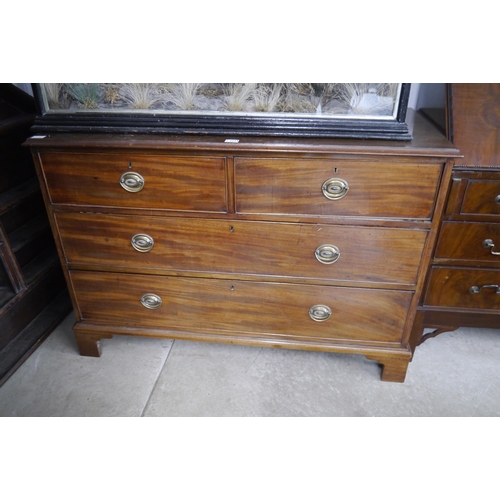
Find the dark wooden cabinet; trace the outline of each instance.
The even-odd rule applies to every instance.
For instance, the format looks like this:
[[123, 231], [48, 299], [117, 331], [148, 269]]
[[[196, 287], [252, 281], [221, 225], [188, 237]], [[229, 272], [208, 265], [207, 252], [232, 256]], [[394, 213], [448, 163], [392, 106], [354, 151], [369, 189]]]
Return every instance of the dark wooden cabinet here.
[[28, 135], [35, 116], [35, 107], [31, 97], [10, 84], [0, 84], [0, 385], [2, 385], [32, 352], [59, 321], [70, 312], [70, 304], [61, 268], [32, 159], [29, 150], [21, 146]]
[[[444, 214], [424, 293], [417, 314], [412, 337], [417, 344], [440, 333], [456, 329], [462, 326], [500, 328], [500, 84], [448, 84], [447, 134], [463, 155], [455, 162]], [[423, 336], [425, 328], [432, 330]]]
[[74, 331], [82, 355], [99, 356], [99, 340], [116, 335], [137, 335], [286, 348], [362, 354], [383, 364], [382, 380], [403, 382], [411, 356], [410, 333], [441, 216], [454, 158], [459, 152], [424, 119], [416, 117], [412, 141], [362, 140], [171, 135], [55, 133], [29, 140], [77, 318]]

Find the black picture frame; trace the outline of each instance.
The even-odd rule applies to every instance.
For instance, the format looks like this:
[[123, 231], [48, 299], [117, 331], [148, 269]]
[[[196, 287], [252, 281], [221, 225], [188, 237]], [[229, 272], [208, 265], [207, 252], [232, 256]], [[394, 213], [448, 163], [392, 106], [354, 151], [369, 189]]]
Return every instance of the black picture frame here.
[[109, 133], [184, 134], [238, 136], [263, 136], [372, 139], [411, 140], [412, 136], [406, 121], [411, 84], [407, 83], [401, 84], [397, 113], [394, 119], [382, 119], [372, 118], [368, 119], [344, 117], [326, 119], [312, 116], [271, 116], [241, 115], [228, 113], [212, 114], [196, 114], [182, 113], [172, 114], [158, 113], [153, 110], [149, 113], [124, 112], [119, 114], [102, 111], [84, 112], [86, 111], [54, 113], [47, 112], [44, 108], [41, 84], [33, 83], [32, 87], [37, 107], [37, 113], [32, 130], [35, 133], [66, 132]]

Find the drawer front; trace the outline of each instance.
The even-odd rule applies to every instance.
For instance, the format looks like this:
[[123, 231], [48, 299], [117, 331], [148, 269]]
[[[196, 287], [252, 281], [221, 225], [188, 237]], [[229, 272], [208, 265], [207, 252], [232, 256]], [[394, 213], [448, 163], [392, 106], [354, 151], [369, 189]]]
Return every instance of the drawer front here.
[[236, 158], [235, 163], [236, 193], [236, 210], [241, 213], [268, 214], [291, 214], [315, 216], [364, 216], [388, 218], [430, 219], [434, 208], [434, 201], [442, 165], [428, 164], [408, 164], [328, 160]]
[[489, 215], [500, 215], [500, 180], [468, 180], [461, 211], [464, 214]]
[[66, 257], [70, 264], [102, 266], [134, 270], [166, 270], [221, 273], [231, 273], [363, 282], [373, 282], [411, 285], [415, 283], [427, 231], [393, 228], [359, 227], [243, 221], [234, 221], [168, 217], [148, 217], [74, 213], [57, 213], [56, 217]]
[[[75, 272], [70, 275], [83, 320], [91, 323], [135, 327], [156, 328], [168, 330], [230, 334], [235, 332], [290, 337], [379, 342], [400, 342], [409, 304], [412, 296], [411, 292], [324, 286], [253, 282], [230, 280], [145, 276], [109, 273]], [[146, 307], [141, 300], [151, 307], [160, 306], [154, 310]], [[312, 319], [311, 314], [322, 321]]]
[[435, 254], [435, 258], [465, 260], [474, 260], [479, 262], [500, 263], [500, 224], [490, 223], [468, 222], [444, 222], [441, 228], [438, 242]]
[[455, 268], [437, 267], [432, 270], [429, 286], [426, 293], [425, 301], [425, 305], [432, 306], [447, 307], [500, 310], [500, 270], [487, 270], [467, 268]]
[[[44, 174], [46, 178], [51, 201], [56, 204], [76, 204], [134, 208], [146, 208], [182, 211], [223, 212], [227, 211], [225, 162], [224, 158], [156, 156], [151, 155], [99, 154], [85, 154], [41, 152], [41, 160]], [[121, 184], [132, 190], [140, 188], [142, 182], [143, 178], [143, 187], [138, 191], [128, 191]]]

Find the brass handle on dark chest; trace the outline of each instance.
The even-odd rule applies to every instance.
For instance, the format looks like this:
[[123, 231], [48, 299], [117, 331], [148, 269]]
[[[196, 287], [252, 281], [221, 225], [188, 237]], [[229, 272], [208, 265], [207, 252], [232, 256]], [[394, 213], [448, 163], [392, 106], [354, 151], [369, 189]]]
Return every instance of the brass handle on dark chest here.
[[477, 294], [479, 293], [484, 289], [489, 289], [487, 288], [496, 289], [495, 293], [496, 295], [500, 295], [500, 286], [495, 284], [491, 284], [493, 285], [484, 285], [480, 287], [478, 286], [473, 286], [469, 289], [469, 293], [473, 294]]
[[343, 198], [347, 193], [349, 189], [348, 183], [344, 180], [340, 178], [331, 178], [324, 182], [322, 186], [322, 192], [325, 197], [331, 200], [337, 200]]
[[146, 293], [148, 294], [144, 294], [141, 298], [141, 304], [145, 307], [149, 309], [158, 309], [162, 304], [162, 300], [158, 295], [151, 293]]
[[500, 204], [500, 194], [496, 196], [495, 199], [495, 203]]
[[331, 309], [325, 305], [318, 304], [313, 306], [309, 310], [309, 314], [310, 318], [317, 322], [321, 322], [325, 321], [329, 319], [332, 313]]
[[131, 239], [131, 244], [136, 251], [144, 253], [151, 251], [154, 245], [154, 239], [150, 236], [146, 234], [135, 234]]
[[137, 192], [141, 191], [144, 187], [145, 182], [143, 177], [139, 174], [135, 172], [126, 172], [121, 176], [120, 180], [120, 184], [122, 188], [129, 192]]
[[490, 254], [497, 256], [500, 255], [500, 252], [493, 251], [493, 249], [495, 245], [492, 239], [487, 239], [483, 241], [482, 246], [485, 248], [489, 248], [490, 250]]

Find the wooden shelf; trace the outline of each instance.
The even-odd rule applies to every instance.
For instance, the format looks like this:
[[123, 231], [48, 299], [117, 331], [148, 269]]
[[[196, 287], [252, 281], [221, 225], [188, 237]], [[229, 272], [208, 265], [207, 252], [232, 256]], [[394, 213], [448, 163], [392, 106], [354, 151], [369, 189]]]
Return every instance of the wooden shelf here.
[[36, 258], [29, 262], [23, 269], [23, 274], [26, 286], [29, 287], [39, 279], [46, 273], [59, 266], [59, 261], [54, 245], [36, 256]]
[[39, 194], [39, 185], [37, 177], [33, 177], [5, 192], [0, 194], [0, 214], [2, 214], [20, 203], [27, 200], [35, 194]]
[[22, 145], [28, 136], [34, 119], [32, 98], [10, 84], [0, 84], [0, 386], [6, 381], [70, 310], [68, 294], [47, 216], [33, 162], [29, 150]]

